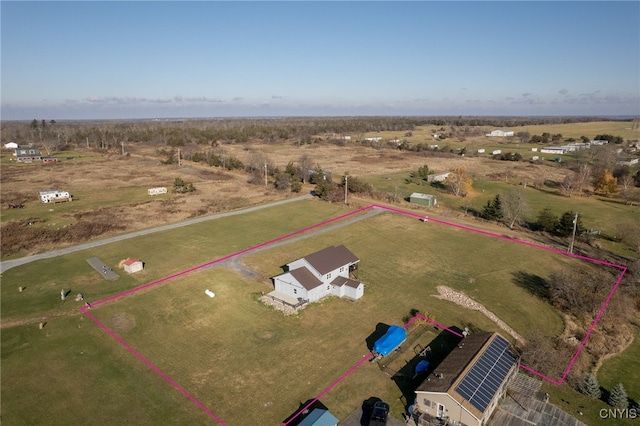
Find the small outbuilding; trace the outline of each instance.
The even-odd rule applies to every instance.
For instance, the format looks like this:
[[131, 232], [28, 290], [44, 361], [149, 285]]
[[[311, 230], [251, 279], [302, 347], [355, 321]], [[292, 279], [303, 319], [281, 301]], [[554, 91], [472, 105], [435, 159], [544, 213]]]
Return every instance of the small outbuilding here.
[[122, 262], [123, 267], [126, 273], [133, 273], [138, 272], [143, 270], [144, 265], [142, 261], [138, 259], [133, 259], [129, 258]]
[[423, 205], [431, 207], [437, 205], [437, 201], [435, 196], [431, 194], [413, 193], [410, 197], [410, 203]]
[[70, 202], [72, 201], [72, 197], [68, 191], [54, 190], [48, 190], [44, 191], [40, 191], [39, 194], [42, 203], [51, 203]]
[[323, 409], [316, 408], [307, 415], [299, 424], [299, 426], [337, 426], [338, 422], [339, 422], [337, 418], [327, 410]]

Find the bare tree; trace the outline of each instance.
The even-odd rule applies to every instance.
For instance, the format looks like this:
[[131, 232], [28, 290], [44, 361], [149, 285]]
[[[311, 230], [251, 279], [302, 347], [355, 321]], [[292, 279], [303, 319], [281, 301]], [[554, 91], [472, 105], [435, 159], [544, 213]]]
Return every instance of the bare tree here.
[[624, 200], [627, 205], [633, 196], [633, 190], [635, 186], [635, 180], [632, 175], [627, 174], [618, 179], [618, 185], [622, 199]]
[[582, 193], [586, 184], [590, 181], [592, 170], [591, 166], [587, 163], [581, 163], [578, 168], [577, 172], [575, 176], [575, 190], [580, 194]]
[[314, 166], [314, 163], [311, 157], [307, 154], [302, 154], [298, 160], [298, 162], [301, 172], [303, 183], [308, 182], [309, 178]]
[[455, 169], [451, 172], [447, 178], [445, 183], [448, 188], [450, 192], [456, 196], [460, 196], [464, 197], [471, 191], [472, 183], [472, 179], [468, 176], [466, 170], [461, 167]]
[[576, 173], [570, 172], [563, 181], [561, 185], [561, 189], [564, 195], [571, 197], [573, 193], [577, 186], [578, 177]]
[[519, 190], [513, 190], [504, 194], [501, 198], [501, 204], [504, 222], [512, 230], [515, 224], [515, 223], [521, 219], [527, 211], [528, 207], [523, 191]]

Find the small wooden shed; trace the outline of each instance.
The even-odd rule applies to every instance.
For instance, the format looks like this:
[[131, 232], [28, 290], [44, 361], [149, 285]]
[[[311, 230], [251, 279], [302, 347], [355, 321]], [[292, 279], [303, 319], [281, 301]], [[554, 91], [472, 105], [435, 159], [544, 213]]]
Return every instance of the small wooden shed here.
[[417, 193], [413, 193], [410, 197], [410, 203], [417, 204], [419, 204], [427, 206], [435, 206], [437, 203], [436, 197], [434, 195], [430, 194]]
[[141, 260], [137, 259], [133, 259], [129, 258], [130, 259], [126, 259], [123, 263], [124, 270], [128, 273], [133, 273], [138, 272], [143, 270], [143, 263]]

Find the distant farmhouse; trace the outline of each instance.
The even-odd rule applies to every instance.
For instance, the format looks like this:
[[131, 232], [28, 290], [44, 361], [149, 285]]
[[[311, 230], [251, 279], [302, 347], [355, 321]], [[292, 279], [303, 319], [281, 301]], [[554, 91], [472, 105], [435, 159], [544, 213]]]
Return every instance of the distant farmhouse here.
[[514, 132], [512, 131], [503, 130], [497, 129], [499, 130], [494, 130], [487, 134], [485, 135], [488, 137], [505, 137], [514, 136]]
[[275, 291], [269, 295], [285, 302], [315, 302], [329, 295], [333, 295], [352, 300], [357, 300], [363, 296], [364, 290], [364, 284], [350, 277], [357, 278], [357, 267], [359, 259], [343, 245], [337, 247], [331, 246], [287, 264], [284, 268], [286, 272], [273, 278]]
[[434, 182], [444, 182], [448, 177], [451, 173], [452, 172], [444, 172], [440, 173], [432, 174], [427, 175], [427, 180], [429, 183]]
[[545, 147], [540, 149], [541, 154], [542, 153], [561, 154], [565, 154], [568, 150], [564, 147], [556, 147], [553, 146], [549, 147]]
[[19, 147], [19, 145], [17, 143], [13, 142], [7, 142], [9, 143], [5, 143], [4, 146], [5, 149], [15, 149]]
[[469, 426], [481, 426], [486, 424], [512, 377], [517, 373], [519, 358], [507, 340], [497, 333], [484, 332], [473, 333], [461, 340], [459, 344], [429, 375], [416, 389], [416, 400], [413, 415], [417, 425], [433, 421], [439, 424], [463, 424]]
[[55, 190], [47, 190], [45, 191], [40, 191], [39, 194], [42, 203], [51, 203], [70, 202], [72, 201], [72, 197], [69, 192], [65, 191]]
[[42, 156], [38, 147], [25, 147], [24, 148], [18, 147], [15, 152], [18, 162], [25, 162], [25, 163], [34, 161], [38, 161], [42, 160]]

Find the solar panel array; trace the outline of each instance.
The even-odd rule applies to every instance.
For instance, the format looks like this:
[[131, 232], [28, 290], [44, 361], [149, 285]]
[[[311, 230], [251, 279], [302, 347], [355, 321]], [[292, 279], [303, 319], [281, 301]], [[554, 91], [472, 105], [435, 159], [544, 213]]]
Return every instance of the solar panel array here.
[[484, 353], [480, 357], [464, 378], [455, 389], [456, 392], [481, 412], [484, 412], [507, 375], [513, 364], [517, 361], [517, 357], [508, 350], [509, 343], [500, 336], [496, 336]]

